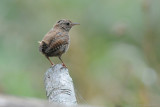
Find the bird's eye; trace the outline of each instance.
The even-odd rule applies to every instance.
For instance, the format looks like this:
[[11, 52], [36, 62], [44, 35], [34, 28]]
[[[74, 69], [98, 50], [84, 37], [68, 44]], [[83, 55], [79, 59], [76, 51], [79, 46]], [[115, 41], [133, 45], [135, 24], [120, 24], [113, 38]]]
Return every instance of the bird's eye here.
[[71, 23], [67, 23], [65, 24], [69, 26], [70, 24]]

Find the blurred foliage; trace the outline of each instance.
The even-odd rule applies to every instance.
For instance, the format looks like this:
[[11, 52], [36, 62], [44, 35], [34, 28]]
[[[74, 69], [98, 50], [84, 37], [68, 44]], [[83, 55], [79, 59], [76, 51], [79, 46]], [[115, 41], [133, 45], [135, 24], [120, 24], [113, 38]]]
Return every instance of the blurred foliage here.
[[[160, 0], [78, 0], [10, 0], [1, 0], [0, 3], [0, 77], [0, 93], [41, 98], [46, 99], [43, 83], [43, 77], [45, 72], [50, 66], [49, 62], [38, 50], [38, 43], [49, 30], [58, 19], [69, 19], [82, 25], [74, 27], [70, 32], [71, 42], [69, 50], [63, 57], [63, 59], [69, 69], [74, 82], [78, 98], [80, 103], [85, 103], [95, 105], [102, 105], [110, 107], [144, 107], [148, 106], [156, 107], [160, 107], [160, 35]], [[61, 62], [56, 58], [51, 58], [56, 64]]]

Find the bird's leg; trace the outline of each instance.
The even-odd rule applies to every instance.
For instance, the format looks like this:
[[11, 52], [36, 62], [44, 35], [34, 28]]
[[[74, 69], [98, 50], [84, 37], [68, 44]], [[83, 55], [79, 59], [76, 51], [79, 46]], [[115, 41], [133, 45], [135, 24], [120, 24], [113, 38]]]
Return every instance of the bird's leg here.
[[50, 59], [48, 59], [50, 58], [46, 56], [46, 57], [50, 62], [52, 66], [54, 65]]
[[59, 56], [60, 61], [61, 59], [62, 65], [62, 66], [66, 67], [67, 69], [67, 67], [64, 63], [61, 58], [61, 56]]

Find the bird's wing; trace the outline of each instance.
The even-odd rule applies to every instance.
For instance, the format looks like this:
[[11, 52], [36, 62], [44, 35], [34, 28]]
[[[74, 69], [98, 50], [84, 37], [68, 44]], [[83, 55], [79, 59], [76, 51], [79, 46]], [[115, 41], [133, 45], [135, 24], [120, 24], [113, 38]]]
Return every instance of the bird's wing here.
[[67, 42], [60, 39], [58, 40], [57, 40], [51, 43], [47, 49], [46, 48], [45, 53], [56, 52], [57, 51], [63, 46], [69, 43], [67, 43]]
[[55, 52], [60, 49], [63, 45], [68, 44], [68, 37], [65, 35], [59, 32], [60, 33], [56, 33], [55, 38], [52, 39], [49, 44], [48, 47], [45, 51], [45, 53], [48, 53], [52, 51], [53, 52]]
[[54, 40], [55, 38], [56, 40], [56, 36], [60, 35], [52, 29], [44, 36], [45, 37], [41, 40], [44, 41], [47, 45], [51, 44], [49, 43]]

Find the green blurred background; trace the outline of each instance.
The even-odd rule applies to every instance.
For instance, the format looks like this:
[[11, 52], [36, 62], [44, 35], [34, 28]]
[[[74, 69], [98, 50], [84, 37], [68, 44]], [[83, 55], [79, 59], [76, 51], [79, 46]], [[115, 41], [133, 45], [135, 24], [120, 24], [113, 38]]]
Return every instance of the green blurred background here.
[[[80, 23], [82, 25], [72, 28], [70, 32], [71, 42], [69, 50], [62, 58], [70, 71], [75, 87], [79, 102], [81, 103], [93, 105], [101, 105], [111, 107], [160, 107], [160, 0], [78, 0], [4, 0], [0, 0], [0, 93], [21, 96], [32, 97], [46, 99], [43, 79], [45, 71], [51, 66], [49, 62], [38, 50], [39, 45], [37, 42], [41, 40], [45, 34], [49, 31], [55, 22], [60, 19], [70, 19], [71, 21]], [[57, 58], [50, 58], [56, 63], [61, 63]]]

